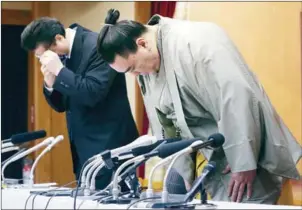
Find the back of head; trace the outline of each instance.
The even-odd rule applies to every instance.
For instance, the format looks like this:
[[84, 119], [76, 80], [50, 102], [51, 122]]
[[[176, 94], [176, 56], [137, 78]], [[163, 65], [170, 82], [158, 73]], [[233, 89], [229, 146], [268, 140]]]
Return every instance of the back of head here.
[[147, 28], [142, 24], [135, 21], [125, 20], [117, 22], [119, 18], [120, 14], [118, 10], [110, 9], [107, 14], [107, 16], [105, 19], [105, 26], [101, 30], [98, 37], [98, 53], [101, 54], [103, 59], [109, 63], [112, 63], [114, 60], [116, 55], [119, 55], [123, 57], [127, 57], [131, 53], [135, 53], [137, 49], [136, 38], [137, 38], [147, 31]]
[[27, 50], [34, 50], [38, 44], [42, 43], [49, 46], [50, 45], [54, 42], [55, 38], [56, 35], [59, 34], [65, 37], [65, 31], [64, 27], [57, 19], [48, 17], [43, 17], [33, 21], [28, 25], [26, 27], [23, 31], [21, 35], [21, 47]]

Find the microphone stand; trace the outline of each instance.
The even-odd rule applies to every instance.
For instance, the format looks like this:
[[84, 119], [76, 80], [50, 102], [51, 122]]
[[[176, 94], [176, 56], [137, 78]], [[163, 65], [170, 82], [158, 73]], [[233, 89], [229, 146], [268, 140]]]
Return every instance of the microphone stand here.
[[32, 147], [21, 153], [15, 156], [8, 161], [4, 164], [3, 164], [1, 172], [2, 180], [3, 183], [5, 183], [5, 179], [4, 172], [5, 168], [11, 163], [23, 157], [24, 157], [29, 154], [41, 148], [42, 147], [49, 145], [55, 139], [52, 137], [50, 137], [46, 139], [33, 147]]
[[[197, 178], [193, 184], [193, 185], [189, 191], [184, 195], [184, 199], [182, 201], [178, 202], [167, 202], [167, 199], [163, 200], [163, 198], [161, 202], [154, 203], [152, 204], [152, 208], [181, 208], [185, 207], [185, 208], [189, 207], [191, 208], [192, 206], [201, 205], [204, 207], [202, 208], [208, 208], [208, 207], [212, 209], [216, 207], [215, 206], [214, 204], [209, 204], [207, 201], [207, 194], [205, 189], [203, 185], [203, 181], [207, 175], [208, 175], [215, 172], [212, 171], [214, 171], [216, 163], [212, 161], [210, 161], [208, 165], [203, 169], [203, 171], [202, 175]], [[194, 198], [199, 191], [200, 195], [200, 204], [189, 204]]]
[[[113, 180], [110, 185], [112, 187], [111, 194], [113, 196], [109, 196], [113, 199], [103, 199], [99, 202], [104, 203], [122, 203], [126, 204], [131, 202], [134, 199], [139, 199], [140, 197], [140, 193], [142, 192], [142, 188], [136, 175], [136, 168], [143, 163], [148, 160], [151, 156], [150, 157], [146, 157], [143, 159], [139, 161], [134, 162], [134, 164], [126, 169], [123, 173], [122, 175], [117, 178], [118, 180]], [[121, 199], [121, 194], [117, 193], [118, 192], [113, 193], [113, 189], [114, 190], [116, 191], [114, 181], [120, 182], [120, 181], [125, 180], [127, 185], [130, 190], [130, 193], [125, 197], [124, 195]], [[112, 161], [115, 162], [116, 159], [111, 159], [111, 156], [108, 151], [104, 151], [101, 155], [107, 167], [113, 166]], [[167, 143], [167, 141], [165, 140], [155, 147], [152, 151], [155, 151], [163, 145]], [[114, 175], [113, 178], [114, 179]]]
[[[115, 182], [120, 182], [117, 180], [119, 177], [117, 177], [113, 176], [113, 180], [115, 177], [116, 179], [112, 181], [112, 189], [111, 191], [112, 199], [109, 199], [101, 200], [101, 203], [122, 203], [127, 204], [131, 202], [132, 200], [140, 198], [140, 194], [142, 190], [141, 186], [138, 179], [136, 175], [136, 168], [143, 163], [148, 160], [151, 156], [150, 157], [146, 157], [140, 160], [135, 161], [132, 166], [126, 169], [126, 171], [120, 176], [120, 181], [125, 179], [126, 183], [130, 189], [130, 193], [126, 198], [124, 197], [121, 198], [121, 195], [118, 194], [120, 193], [115, 191], [117, 191]], [[111, 156], [107, 153], [103, 153], [102, 157], [108, 161], [104, 161], [107, 166], [107, 167], [111, 165], [112, 165], [112, 160], [109, 160]], [[167, 143], [167, 141], [166, 140], [162, 142], [150, 152], [155, 151], [163, 145]], [[121, 167], [124, 165], [123, 163]]]
[[[202, 205], [205, 207], [210, 207], [210, 209], [215, 209], [215, 205], [207, 203], [207, 194], [205, 189], [203, 186], [203, 184], [200, 184], [199, 189], [199, 190], [195, 192], [192, 196], [194, 198], [199, 192], [200, 194], [200, 203], [195, 203], [189, 204], [193, 199], [186, 199], [185, 197], [184, 201], [174, 202], [158, 202], [154, 203], [149, 207], [156, 208], [168, 208], [187, 209], [196, 209], [194, 208], [198, 205]], [[191, 196], [189, 197], [191, 198]]]
[[65, 138], [61, 135], [58, 136], [43, 150], [36, 159], [32, 166], [30, 173], [30, 177], [28, 178], [30, 178], [28, 187], [31, 188], [35, 187], [34, 186], [34, 172], [37, 165], [39, 161], [47, 152], [51, 151], [51, 150], [53, 147], [54, 146], [59, 142], [63, 140]]
[[[130, 166], [130, 170], [126, 169], [127, 171], [121, 176], [121, 181], [123, 181], [124, 180], [127, 186], [130, 190], [129, 192], [120, 193], [118, 197], [115, 197], [112, 192], [112, 189], [111, 191], [111, 195], [109, 195], [107, 199], [103, 199], [104, 197], [102, 199], [100, 202], [106, 204], [128, 204], [135, 199], [139, 199], [140, 198], [141, 188], [140, 184], [135, 172], [135, 167], [138, 163], [131, 166]], [[113, 169], [112, 183], [114, 180], [114, 173], [115, 175], [117, 169], [118, 163], [113, 160], [115, 166]], [[141, 163], [140, 161], [139, 164]]]

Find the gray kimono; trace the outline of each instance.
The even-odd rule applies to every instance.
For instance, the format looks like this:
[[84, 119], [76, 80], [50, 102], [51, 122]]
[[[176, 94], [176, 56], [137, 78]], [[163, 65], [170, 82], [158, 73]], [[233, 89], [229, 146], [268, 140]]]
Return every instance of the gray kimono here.
[[[175, 134], [175, 128], [180, 129], [180, 135], [184, 138], [201, 137], [206, 140], [209, 135], [220, 131], [225, 137], [225, 142], [222, 149], [215, 151], [205, 149], [201, 151], [208, 160], [214, 160], [217, 164], [216, 173], [205, 181], [205, 186], [213, 200], [229, 201], [227, 190], [231, 174], [222, 175], [222, 171], [229, 163], [232, 172], [238, 172], [257, 169], [257, 176], [253, 184], [253, 195], [248, 201], [244, 195], [243, 202], [264, 203], [275, 203], [279, 197], [283, 177], [299, 180], [300, 176], [296, 168], [296, 164], [302, 155], [302, 149], [275, 110], [257, 78], [251, 71], [227, 34], [215, 24], [207, 22], [193, 22], [170, 19], [156, 15], [151, 18], [148, 25], [158, 24], [158, 47], [161, 58], [160, 72], [149, 75], [139, 76], [139, 82], [153, 134], [162, 137], [162, 129], [171, 136]], [[191, 156], [187, 156], [177, 162], [176, 168], [186, 181], [193, 182], [194, 166]]]

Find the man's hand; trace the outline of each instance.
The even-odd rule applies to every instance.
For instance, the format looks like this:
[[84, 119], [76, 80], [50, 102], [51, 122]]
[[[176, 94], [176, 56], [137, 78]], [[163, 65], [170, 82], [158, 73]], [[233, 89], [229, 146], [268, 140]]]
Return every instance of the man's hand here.
[[48, 70], [44, 65], [42, 65], [41, 70], [41, 71], [44, 76], [44, 81], [45, 83], [48, 88], [52, 88], [53, 85], [55, 81], [56, 77], [54, 74], [49, 71]]
[[[228, 188], [228, 192], [229, 196], [233, 202], [241, 202], [246, 186], [247, 188], [247, 198], [249, 199], [252, 195], [252, 186], [254, 179], [256, 176], [256, 170], [249, 170], [251, 171], [246, 171], [242, 172], [232, 173]], [[228, 164], [227, 166], [223, 172], [221, 173], [225, 174], [230, 172], [231, 170], [230, 166]]]
[[58, 55], [55, 53], [49, 50], [48, 50], [44, 52], [40, 59], [41, 64], [45, 66], [45, 67], [48, 71], [56, 76], [57, 76], [63, 67], [64, 67]]
[[184, 179], [185, 187], [188, 192], [190, 190], [192, 186], [189, 182]]

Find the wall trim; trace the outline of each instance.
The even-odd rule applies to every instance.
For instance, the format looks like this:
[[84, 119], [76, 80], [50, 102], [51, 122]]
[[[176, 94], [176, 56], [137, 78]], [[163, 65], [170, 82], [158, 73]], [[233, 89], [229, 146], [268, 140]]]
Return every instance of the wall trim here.
[[31, 11], [21, 10], [3, 9], [1, 9], [1, 15], [2, 21], [1, 19], [1, 24], [14, 25], [26, 25], [30, 23], [32, 19], [32, 15]]
[[[135, 80], [135, 119], [137, 126], [138, 131], [141, 136], [143, 129], [144, 107], [144, 104], [139, 85], [138, 84], [137, 80]], [[135, 11], [134, 20], [141, 23], [146, 24], [149, 19], [150, 19], [151, 13], [151, 2], [141, 2], [137, 1], [136, 3], [135, 1]]]

